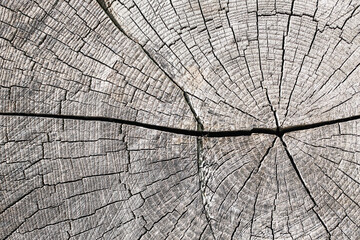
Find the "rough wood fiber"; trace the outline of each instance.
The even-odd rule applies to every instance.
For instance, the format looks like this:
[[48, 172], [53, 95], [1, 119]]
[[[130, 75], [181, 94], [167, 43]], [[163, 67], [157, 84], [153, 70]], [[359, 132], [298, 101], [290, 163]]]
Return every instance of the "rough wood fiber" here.
[[[71, 236], [82, 239], [104, 238], [137, 239], [141, 237], [168, 238], [185, 236], [189, 238], [200, 235], [206, 224], [202, 204], [197, 166], [196, 139], [192, 137], [185, 137], [152, 130], [147, 130], [107, 123], [74, 121], [70, 120], [47, 120], [19, 117], [2, 117], [1, 122], [7, 124], [2, 127], [1, 150], [2, 154], [1, 171], [2, 176], [1, 187], [2, 191], [0, 208], [1, 212], [0, 220], [1, 224], [0, 238], [19, 239], [32, 239], [51, 238], [66, 239]], [[30, 125], [36, 126], [33, 128], [25, 128]]]
[[295, 0], [188, 1], [56, 0], [0, 0], [0, 239], [301, 239], [360, 239], [360, 1]]

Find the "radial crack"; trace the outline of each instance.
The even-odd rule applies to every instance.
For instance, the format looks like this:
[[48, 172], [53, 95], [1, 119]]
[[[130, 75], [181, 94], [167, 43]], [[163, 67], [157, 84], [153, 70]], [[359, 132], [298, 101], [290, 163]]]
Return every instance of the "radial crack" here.
[[203, 210], [210, 229], [212, 235], [215, 240], [216, 238], [211, 223], [211, 218], [207, 209], [208, 205], [205, 188], [206, 188], [207, 180], [207, 174], [204, 170], [204, 163], [202, 154], [203, 148], [203, 141], [202, 137], [197, 137], [197, 163], [199, 182], [199, 187], [200, 189], [203, 206]]
[[282, 137], [279, 137], [284, 147], [285, 151], [287, 155], [290, 160], [291, 164], [304, 188], [308, 195], [312, 201], [314, 205], [314, 206], [312, 209], [315, 214], [329, 236], [330, 238], [331, 236], [331, 235], [327, 227], [319, 215], [315, 210], [314, 207], [318, 206], [315, 200], [305, 182], [301, 175], [299, 170], [294, 160], [287, 147], [287, 146]]

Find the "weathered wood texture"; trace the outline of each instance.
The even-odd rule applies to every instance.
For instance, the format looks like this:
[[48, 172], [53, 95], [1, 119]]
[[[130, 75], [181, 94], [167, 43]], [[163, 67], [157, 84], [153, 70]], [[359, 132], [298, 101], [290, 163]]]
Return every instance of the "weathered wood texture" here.
[[[189, 1], [55, 0], [0, 0], [0, 239], [264, 239], [360, 239], [360, 1], [296, 0]], [[217, 138], [196, 136], [204, 131], [216, 133]], [[111, 118], [120, 120], [129, 124], [110, 122]], [[104, 117], [100, 119], [85, 119], [92, 116]]]
[[144, 235], [158, 238], [186, 236], [190, 238], [200, 235], [206, 226], [197, 172], [196, 138], [179, 136], [152, 130], [147, 130], [115, 124], [66, 120], [42, 120], [31, 118], [3, 117], [1, 122], [6, 124], [1, 128], [3, 137], [1, 149], [2, 153], [1, 174], [5, 177], [2, 181], [1, 216], [1, 227], [0, 238], [19, 239], [66, 239], [71, 236], [82, 239], [112, 238], [127, 239], [137, 239]]

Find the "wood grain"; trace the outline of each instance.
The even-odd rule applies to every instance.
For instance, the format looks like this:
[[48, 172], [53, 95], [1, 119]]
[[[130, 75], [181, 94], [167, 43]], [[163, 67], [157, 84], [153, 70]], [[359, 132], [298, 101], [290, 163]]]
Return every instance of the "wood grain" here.
[[122, 239], [126, 240], [165, 239], [360, 239], [360, 12], [360, 1], [290, 0], [197, 1], [89, 0], [1, 0], [0, 5], [0, 239]]

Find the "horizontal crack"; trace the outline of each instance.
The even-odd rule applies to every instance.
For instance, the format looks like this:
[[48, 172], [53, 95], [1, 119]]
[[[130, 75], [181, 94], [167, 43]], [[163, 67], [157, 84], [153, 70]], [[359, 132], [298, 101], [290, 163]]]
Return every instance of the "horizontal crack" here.
[[242, 130], [224, 131], [205, 131], [201, 128], [198, 128], [198, 130], [190, 130], [178, 128], [175, 128], [157, 125], [144, 123], [140, 122], [109, 117], [93, 116], [69, 115], [51, 114], [39, 113], [7, 112], [0, 112], [0, 116], [9, 116], [32, 117], [45, 118], [64, 119], [75, 120], [94, 121], [109, 122], [130, 125], [172, 133], [193, 136], [208, 137], [212, 138], [223, 137], [248, 136], [252, 134], [268, 134], [275, 135], [281, 138], [285, 133], [310, 129], [328, 125], [360, 119], [360, 115], [339, 119], [315, 123], [311, 124], [301, 125], [292, 126], [283, 128], [255, 128]]
[[305, 130], [309, 129], [316, 128], [329, 125], [346, 122], [356, 120], [360, 120], [360, 115], [356, 115], [354, 116], [331, 120], [308, 124], [291, 126], [289, 127], [279, 128], [279, 131], [278, 136], [281, 137], [286, 133], [291, 132]]
[[135, 126], [167, 132], [185, 135], [195, 136], [212, 137], [217, 137], [240, 136], [246, 136], [255, 133], [272, 134], [276, 134], [276, 129], [264, 128], [255, 128], [247, 130], [223, 131], [203, 131], [200, 127], [199, 130], [190, 130], [163, 126], [150, 124], [134, 121], [115, 118], [96, 116], [91, 116], [69, 115], [50, 114], [36, 113], [20, 113], [0, 112], [0, 116], [10, 116], [33, 117], [45, 118], [66, 119], [73, 120], [96, 121], [109, 122], [130, 125]]

